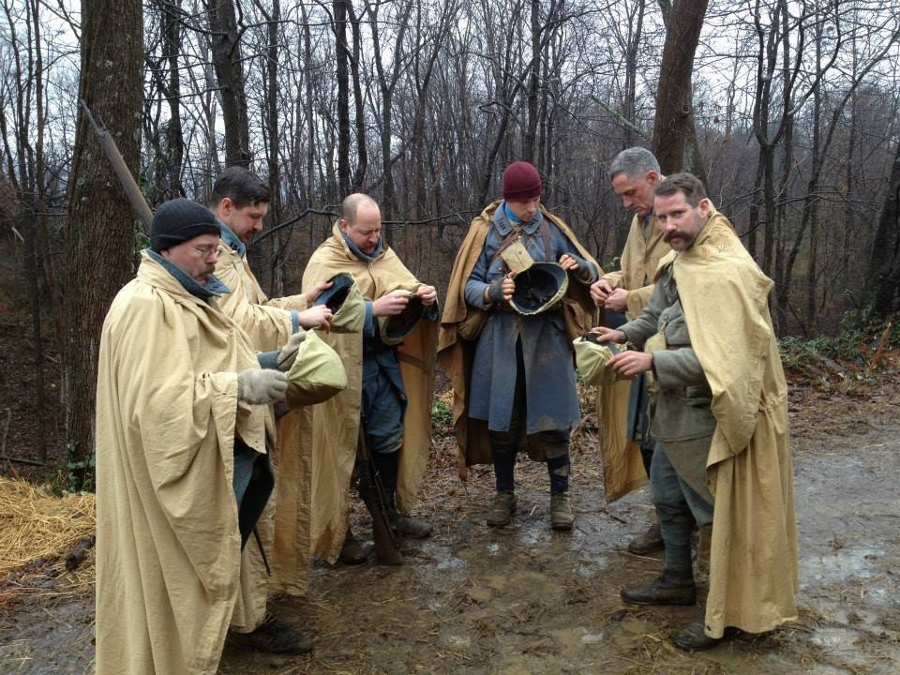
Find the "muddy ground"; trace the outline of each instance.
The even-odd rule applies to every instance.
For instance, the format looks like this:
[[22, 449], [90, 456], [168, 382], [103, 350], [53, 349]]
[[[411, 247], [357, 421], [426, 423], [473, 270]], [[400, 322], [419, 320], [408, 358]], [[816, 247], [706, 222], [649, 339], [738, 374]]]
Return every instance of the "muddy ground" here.
[[[701, 608], [640, 608], [624, 605], [619, 598], [620, 587], [652, 580], [661, 570], [660, 556], [638, 557], [625, 552], [627, 542], [646, 527], [648, 499], [645, 489], [609, 506], [603, 498], [599, 466], [588, 437], [582, 437], [573, 462], [573, 493], [578, 523], [571, 534], [550, 531], [544, 467], [523, 461], [518, 468], [520, 509], [511, 527], [490, 530], [483, 521], [492, 493], [492, 476], [485, 470], [475, 472], [466, 485], [449, 479], [455, 469], [449, 442], [440, 441], [420, 511], [436, 524], [430, 540], [405, 543], [406, 564], [398, 568], [315, 565], [308, 599], [274, 599], [270, 605], [275, 614], [315, 634], [316, 646], [312, 654], [290, 658], [262, 657], [225, 648], [221, 674], [382, 673], [524, 674], [589, 673], [633, 674], [804, 673], [900, 673], [900, 598], [898, 584], [900, 490], [897, 486], [900, 450], [900, 379], [895, 374], [864, 390], [848, 384], [824, 394], [808, 389], [793, 392], [791, 410], [800, 555], [799, 621], [762, 636], [743, 635], [708, 652], [691, 655], [675, 649], [669, 636], [699, 615]], [[0, 586], [0, 673], [83, 673], [92, 672], [92, 599], [90, 578], [72, 579], [49, 568], [45, 576], [24, 577]], [[367, 531], [363, 514], [354, 512], [358, 530]]]

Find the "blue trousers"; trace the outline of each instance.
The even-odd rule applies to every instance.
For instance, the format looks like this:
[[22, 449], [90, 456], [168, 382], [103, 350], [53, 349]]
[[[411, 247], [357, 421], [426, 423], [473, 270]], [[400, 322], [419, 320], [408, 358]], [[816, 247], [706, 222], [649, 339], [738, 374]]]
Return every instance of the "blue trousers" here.
[[691, 539], [694, 523], [701, 527], [711, 525], [713, 517], [713, 504], [701, 496], [680, 478], [666, 455], [664, 447], [657, 442], [654, 450], [650, 474], [650, 481], [652, 500], [655, 506], [665, 547], [665, 571], [672, 576], [683, 578], [692, 576]]

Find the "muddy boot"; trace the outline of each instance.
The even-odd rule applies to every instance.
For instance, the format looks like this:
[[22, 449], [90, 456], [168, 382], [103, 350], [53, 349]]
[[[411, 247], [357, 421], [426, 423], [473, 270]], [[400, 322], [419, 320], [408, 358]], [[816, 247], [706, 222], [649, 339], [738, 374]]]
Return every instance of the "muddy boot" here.
[[641, 605], [694, 605], [696, 601], [696, 588], [692, 577], [688, 576], [681, 578], [665, 573], [647, 586], [623, 589], [620, 594], [623, 601], [630, 604]]
[[348, 565], [358, 565], [366, 562], [373, 551], [372, 545], [364, 545], [356, 539], [349, 527], [348, 527], [342, 547], [338, 557], [341, 562]]
[[305, 653], [313, 649], [312, 638], [273, 617], [268, 617], [265, 622], [250, 633], [244, 633], [228, 632], [228, 644], [243, 649], [248, 649], [273, 654], [295, 655]]
[[568, 531], [572, 529], [574, 521], [574, 515], [571, 508], [570, 497], [568, 492], [551, 494], [550, 516], [551, 528], [558, 531]]
[[486, 520], [487, 525], [493, 527], [499, 527], [507, 525], [511, 521], [512, 515], [516, 512], [517, 504], [515, 494], [512, 492], [501, 491], [496, 493], [493, 503]]
[[713, 638], [705, 634], [704, 623], [704, 619], [701, 617], [682, 630], [674, 634], [672, 638], [672, 642], [681, 649], [689, 651], [703, 650], [710, 649], [735, 636], [741, 631], [734, 627], [726, 627], [721, 638]]
[[408, 537], [414, 539], [420, 539], [428, 537], [433, 532], [433, 526], [428, 522], [421, 518], [410, 516], [405, 516], [398, 511], [394, 503], [392, 498], [389, 497], [389, 505], [388, 509], [389, 521], [396, 531], [403, 537]]
[[627, 550], [631, 553], [637, 555], [645, 555], [664, 550], [664, 545], [659, 524], [653, 524], [646, 532], [633, 539], [628, 545]]

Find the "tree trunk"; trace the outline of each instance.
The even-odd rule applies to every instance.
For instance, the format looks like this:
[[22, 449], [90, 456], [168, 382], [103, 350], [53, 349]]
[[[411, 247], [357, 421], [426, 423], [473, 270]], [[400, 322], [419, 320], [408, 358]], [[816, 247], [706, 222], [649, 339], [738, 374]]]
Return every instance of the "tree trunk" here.
[[234, 6], [232, 0], [207, 0], [209, 16], [211, 48], [221, 104], [225, 136], [225, 166], [239, 165], [248, 167], [251, 160], [247, 104], [242, 65], [242, 54]]
[[530, 18], [532, 51], [529, 72], [529, 80], [527, 100], [528, 104], [528, 117], [522, 158], [530, 162], [534, 163], [536, 159], [536, 151], [535, 147], [538, 122], [538, 99], [540, 86], [541, 52], [540, 0], [531, 0], [531, 11]]
[[[91, 486], [93, 477], [90, 460], [94, 446], [93, 420], [99, 340], [103, 319], [113, 297], [133, 274], [135, 221], [129, 202], [83, 113], [79, 110], [68, 202], [69, 206], [67, 223], [66, 346], [64, 373], [64, 389], [66, 397], [66, 440], [71, 488], [79, 489]], [[139, 124], [142, 107], [143, 26], [140, 0], [85, 0], [82, 4], [81, 69], [79, 95], [113, 135], [128, 166], [135, 171], [139, 163]]]
[[164, 42], [169, 71], [168, 85], [165, 94], [170, 110], [170, 115], [166, 130], [166, 166], [169, 188], [167, 200], [185, 195], [181, 175], [184, 158], [184, 137], [181, 118], [181, 80], [179, 60], [178, 56], [182, 48], [181, 41], [181, 27], [180, 18], [175, 12], [180, 13], [180, 0], [167, 0], [167, 4], [171, 9], [163, 12], [164, 30]]
[[347, 0], [333, 0], [333, 17], [336, 46], [337, 109], [338, 125], [338, 142], [337, 146], [338, 184], [339, 194], [346, 196], [350, 191], [350, 141], [349, 86], [349, 52], [346, 33], [347, 13]]
[[900, 306], [900, 142], [898, 142], [891, 173], [889, 187], [878, 221], [871, 253], [867, 278], [870, 286], [868, 295], [873, 299], [873, 313], [882, 319], [897, 311]]
[[690, 135], [688, 130], [692, 123], [692, 94], [691, 75], [695, 53], [709, 0], [681, 0], [671, 9], [663, 52], [657, 99], [657, 109], [654, 126], [653, 147], [664, 174], [681, 170], [684, 164], [685, 148]]
[[[279, 161], [280, 149], [280, 137], [278, 125], [279, 109], [278, 83], [279, 67], [279, 50], [281, 42], [281, 23], [280, 0], [268, 0], [271, 4], [271, 11], [267, 12], [263, 2], [256, 3], [266, 20], [267, 34], [267, 56], [263, 70], [265, 77], [265, 135], [267, 143], [267, 171], [271, 200], [268, 218], [270, 223], [280, 222], [283, 207], [280, 187], [281, 177]], [[270, 295], [277, 297], [284, 295], [285, 284], [284, 271], [284, 243], [289, 234], [282, 229], [269, 237]]]

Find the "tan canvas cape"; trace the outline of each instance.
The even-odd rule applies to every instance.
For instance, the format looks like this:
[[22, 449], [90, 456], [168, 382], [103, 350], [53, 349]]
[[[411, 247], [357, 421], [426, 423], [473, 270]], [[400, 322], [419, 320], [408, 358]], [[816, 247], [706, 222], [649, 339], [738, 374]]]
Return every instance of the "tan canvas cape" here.
[[[602, 386], [597, 389], [596, 406], [599, 448], [603, 462], [604, 480], [604, 495], [607, 502], [612, 502], [645, 485], [648, 480], [641, 455], [639, 442], [628, 439], [627, 428], [628, 403], [631, 386], [631, 380], [622, 380], [611, 386]], [[648, 302], [654, 286], [652, 282], [645, 286], [645, 281], [654, 279], [659, 262], [672, 249], [664, 240], [664, 234], [655, 215], [651, 218], [648, 228], [648, 237], [644, 236], [643, 218], [634, 215], [621, 259], [621, 270], [607, 273], [603, 277], [615, 288], [623, 288], [629, 291], [626, 314], [630, 320], [639, 315]]]
[[719, 638], [726, 626], [735, 626], [752, 633], [764, 632], [797, 617], [797, 548], [792, 471], [787, 412], [787, 388], [768, 307], [772, 281], [764, 275], [742, 245], [728, 220], [715, 211], [691, 248], [674, 256], [674, 273], [692, 343], [713, 393], [712, 411], [718, 424], [713, 436], [707, 464], [710, 487], [715, 497], [709, 594], [706, 611], [706, 633]]
[[[237, 405], [237, 372], [257, 366], [256, 356], [245, 334], [215, 306], [190, 295], [169, 272], [145, 253], [137, 277], [119, 292], [104, 322], [99, 353], [96, 420], [97, 508], [96, 668], [97, 674], [215, 673], [232, 613], [260, 622], [260, 597], [251, 597], [262, 586], [262, 613], [265, 606], [265, 577], [258, 574], [258, 547], [248, 543], [242, 564], [235, 495], [232, 487], [234, 434], [238, 434], [252, 449], [264, 454], [266, 433], [272, 431], [269, 407]], [[243, 583], [247, 596], [241, 608], [236, 608]]]
[[[339, 553], [346, 532], [348, 511], [348, 490], [356, 456], [362, 395], [363, 338], [361, 333], [321, 335], [340, 353], [347, 372], [349, 387], [327, 402], [305, 409], [305, 433], [312, 437], [313, 459], [311, 542], [313, 554], [333, 562]], [[431, 412], [435, 366], [435, 348], [437, 333], [435, 321], [421, 321], [398, 349], [401, 372], [408, 400], [403, 423], [404, 433], [397, 487], [398, 508], [406, 513], [414, 507], [431, 446]], [[366, 300], [373, 300], [399, 288], [414, 290], [421, 284], [386, 244], [381, 255], [372, 263], [361, 261], [348, 248], [337, 223], [332, 236], [320, 245], [310, 258], [303, 277], [303, 290], [307, 291], [341, 271], [352, 274]]]
[[635, 215], [632, 220], [628, 236], [622, 254], [620, 262], [621, 269], [603, 275], [613, 288], [623, 288], [629, 291], [627, 306], [628, 319], [632, 319], [639, 315], [648, 302], [654, 286], [652, 282], [660, 261], [672, 249], [664, 239], [664, 233], [659, 224], [658, 218], [653, 214], [648, 227], [648, 237], [644, 236], [643, 218]]
[[250, 269], [248, 261], [229, 246], [220, 243], [215, 275], [232, 291], [220, 299], [220, 305], [248, 334], [258, 351], [269, 351], [281, 348], [292, 333], [291, 315], [286, 310], [302, 311], [308, 308], [305, 296], [301, 295], [288, 296], [284, 298], [268, 298]]
[[[458, 251], [451, 274], [438, 339], [438, 361], [450, 379], [453, 390], [453, 415], [455, 436], [458, 444], [458, 472], [461, 479], [465, 479], [470, 465], [492, 463], [487, 425], [486, 421], [470, 419], [466, 413], [471, 370], [477, 342], [464, 340], [458, 335], [458, 326], [466, 317], [469, 310], [464, 299], [465, 285], [483, 248], [495, 210], [503, 200], [498, 199], [489, 205], [473, 221]], [[595, 265], [602, 276], [602, 269], [580, 243], [574, 233], [562, 220], [551, 214], [541, 205], [541, 213], [561, 231], [575, 247], [581, 257]], [[587, 284], [569, 283], [566, 297], [575, 300], [584, 312], [590, 315], [596, 311]], [[534, 460], [543, 460], [539, 434], [521, 440]]]
[[[310, 570], [308, 557], [311, 487], [311, 449], [304, 445], [297, 425], [303, 413], [293, 410], [279, 418], [277, 442], [273, 457], [276, 473], [276, 491], [270, 499], [270, 508], [274, 510], [274, 541], [269, 559], [272, 575], [269, 581], [270, 590], [274, 593], [305, 594], [308, 588]], [[275, 299], [267, 298], [245, 259], [229, 246], [220, 243], [220, 255], [215, 274], [233, 291], [221, 299], [221, 306], [249, 335], [257, 351], [269, 351], [282, 348], [292, 331], [292, 320], [288, 310], [302, 311], [307, 308], [305, 296], [298, 295]]]

